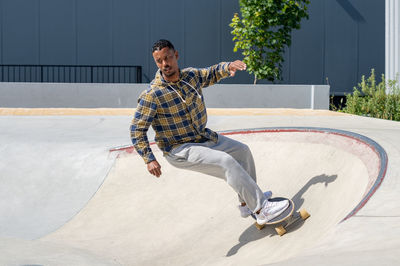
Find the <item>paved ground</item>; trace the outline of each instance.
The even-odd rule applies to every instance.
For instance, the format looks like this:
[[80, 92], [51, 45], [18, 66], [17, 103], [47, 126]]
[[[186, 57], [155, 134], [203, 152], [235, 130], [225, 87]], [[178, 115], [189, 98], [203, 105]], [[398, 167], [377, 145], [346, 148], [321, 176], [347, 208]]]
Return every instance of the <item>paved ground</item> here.
[[288, 196], [312, 214], [311, 218], [282, 237], [276, 236], [270, 227], [258, 232], [250, 219], [241, 219], [236, 208], [236, 197], [225, 183], [215, 178], [172, 168], [163, 159], [159, 151], [155, 151], [163, 166], [163, 175], [159, 180], [147, 174], [144, 164], [137, 155], [121, 152], [108, 152], [112, 148], [129, 145], [128, 130], [132, 109], [73, 110], [0, 109], [0, 169], [3, 177], [0, 191], [0, 265], [202, 265], [258, 265], [275, 263], [279, 265], [399, 265], [400, 231], [400, 205], [397, 200], [400, 189], [400, 123], [323, 111], [280, 109], [211, 109], [208, 126], [216, 131], [271, 127], [311, 127], [337, 129], [360, 134], [374, 141], [385, 150], [388, 157], [387, 169], [382, 183], [363, 208], [350, 218], [341, 222], [368, 194], [379, 171], [379, 156], [367, 145], [360, 141], [329, 133], [307, 132], [268, 132], [253, 134], [236, 134], [231, 136], [247, 143], [253, 151], [257, 167], [258, 181], [261, 187], [272, 190], [277, 196]]

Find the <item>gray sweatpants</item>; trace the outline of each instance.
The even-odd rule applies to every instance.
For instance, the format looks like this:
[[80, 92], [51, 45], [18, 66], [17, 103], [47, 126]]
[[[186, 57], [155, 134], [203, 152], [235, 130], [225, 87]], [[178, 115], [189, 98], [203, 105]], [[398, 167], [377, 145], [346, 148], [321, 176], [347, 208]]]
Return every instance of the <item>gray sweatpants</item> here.
[[165, 155], [166, 160], [175, 167], [199, 172], [224, 179], [236, 192], [239, 196], [239, 201], [246, 204], [254, 213], [261, 208], [265, 198], [263, 193], [256, 183], [256, 175], [254, 161], [250, 150], [248, 146], [242, 143], [219, 134], [217, 143], [210, 141], [202, 143], [189, 143], [183, 144], [174, 149], [169, 153]]

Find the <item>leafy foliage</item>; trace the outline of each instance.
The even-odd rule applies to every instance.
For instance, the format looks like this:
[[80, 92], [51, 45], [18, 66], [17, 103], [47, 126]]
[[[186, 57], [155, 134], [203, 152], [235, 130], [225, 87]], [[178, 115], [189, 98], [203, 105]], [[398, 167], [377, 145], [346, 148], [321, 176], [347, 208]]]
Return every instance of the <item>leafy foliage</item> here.
[[234, 29], [230, 32], [234, 35], [233, 40], [235, 42], [234, 53], [239, 49], [243, 50], [244, 61], [247, 65], [247, 70], [255, 75], [254, 83], [260, 79], [267, 79], [271, 81], [278, 79], [282, 79], [281, 73], [282, 63], [284, 62], [283, 55], [285, 46], [291, 46], [291, 33], [292, 29], [300, 29], [300, 22], [303, 17], [308, 18], [307, 9], [308, 0], [239, 0], [242, 19], [236, 12], [229, 26]]
[[354, 87], [353, 94], [346, 95], [346, 106], [342, 111], [342, 112], [385, 119], [400, 121], [400, 91], [398, 79], [386, 81], [384, 76], [382, 73], [381, 81], [380, 83], [376, 83], [375, 72], [372, 68], [370, 77], [366, 79], [364, 75], [362, 78], [361, 83], [358, 84], [358, 88]]

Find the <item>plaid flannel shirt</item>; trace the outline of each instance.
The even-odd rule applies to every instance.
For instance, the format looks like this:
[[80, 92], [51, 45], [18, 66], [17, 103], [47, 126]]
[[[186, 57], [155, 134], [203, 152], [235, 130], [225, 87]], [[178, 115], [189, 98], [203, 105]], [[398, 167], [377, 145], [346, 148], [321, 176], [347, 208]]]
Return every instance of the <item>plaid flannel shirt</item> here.
[[168, 153], [173, 148], [181, 144], [191, 142], [199, 142], [207, 140], [211, 140], [216, 142], [218, 137], [216, 132], [206, 128], [207, 118], [206, 109], [202, 92], [202, 88], [215, 84], [220, 80], [229, 76], [229, 63], [223, 62], [207, 68], [198, 69], [194, 68], [187, 68], [180, 71], [180, 80], [174, 83], [169, 83], [164, 80], [160, 70], [156, 73], [155, 79], [150, 83], [150, 87], [139, 96], [138, 104], [130, 129], [131, 140], [136, 150], [142, 157], [146, 163], [156, 160], [148, 142], [147, 133], [148, 129], [151, 125], [156, 133], [155, 140], [158, 146], [164, 153]]

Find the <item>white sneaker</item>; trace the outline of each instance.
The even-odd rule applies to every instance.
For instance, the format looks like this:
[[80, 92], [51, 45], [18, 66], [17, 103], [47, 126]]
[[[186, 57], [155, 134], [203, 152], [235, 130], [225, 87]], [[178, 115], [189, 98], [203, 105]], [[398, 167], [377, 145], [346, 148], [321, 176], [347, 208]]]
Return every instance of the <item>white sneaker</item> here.
[[256, 214], [257, 222], [258, 224], [262, 225], [273, 219], [278, 216], [282, 213], [287, 209], [289, 205], [289, 201], [288, 200], [276, 201], [272, 201], [266, 200], [264, 203], [262, 208], [259, 214]]
[[[252, 214], [252, 211], [246, 206], [248, 205], [243, 206], [239, 205], [238, 208], [239, 208], [241, 217], [246, 218]], [[267, 191], [263, 193], [265, 194], [264, 195], [267, 200], [272, 197], [272, 193], [271, 191]]]

